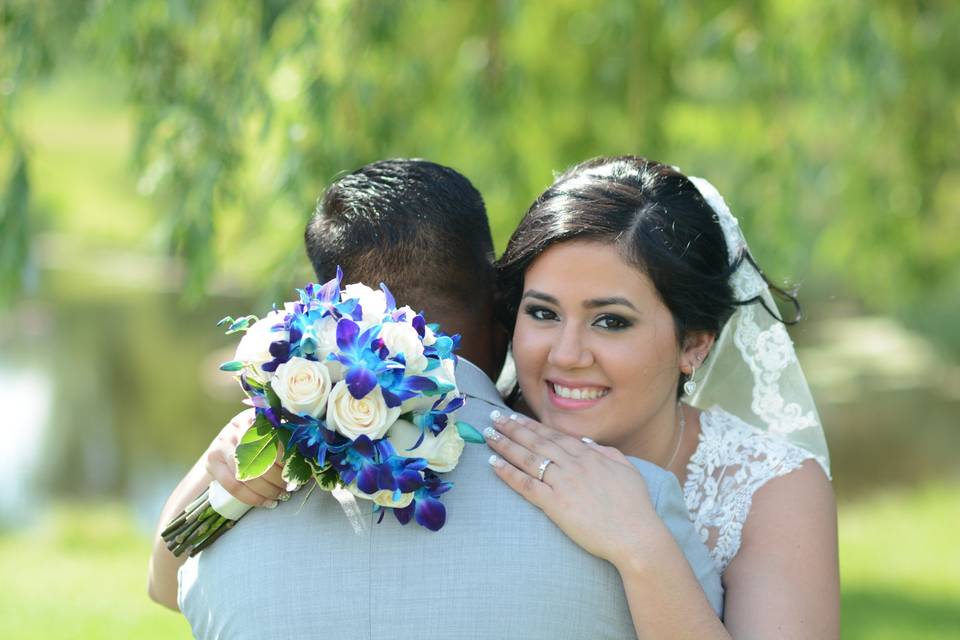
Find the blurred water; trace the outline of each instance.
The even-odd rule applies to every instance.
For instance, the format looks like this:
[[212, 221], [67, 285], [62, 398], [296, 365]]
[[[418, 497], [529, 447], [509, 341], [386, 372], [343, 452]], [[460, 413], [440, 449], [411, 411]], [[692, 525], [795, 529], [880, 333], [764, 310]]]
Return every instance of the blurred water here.
[[[165, 497], [227, 420], [241, 409], [239, 391], [229, 376], [218, 371], [217, 364], [230, 358], [236, 338], [223, 335], [215, 322], [228, 313], [237, 315], [260, 310], [250, 300], [215, 296], [196, 309], [185, 309], [173, 293], [48, 287], [48, 297], [25, 301], [16, 311], [0, 318], [0, 389], [4, 439], [0, 454], [0, 525], [28, 521], [48, 499], [121, 500], [131, 504], [144, 528], [152, 527]], [[960, 449], [960, 392], [942, 384], [944, 376], [929, 375], [936, 352], [890, 323], [854, 325], [825, 318], [804, 327], [801, 354], [821, 409], [830, 444], [836, 488], [842, 500], [888, 486], [960, 478], [955, 456]], [[844, 331], [863, 337], [869, 353], [851, 346]]]

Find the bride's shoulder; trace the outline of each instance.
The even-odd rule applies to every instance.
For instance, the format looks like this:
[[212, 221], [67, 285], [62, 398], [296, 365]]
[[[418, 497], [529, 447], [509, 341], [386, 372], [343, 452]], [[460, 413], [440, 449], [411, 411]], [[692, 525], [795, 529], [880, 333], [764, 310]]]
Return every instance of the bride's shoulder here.
[[748, 466], [753, 475], [779, 476], [796, 469], [807, 460], [813, 458], [813, 454], [777, 435], [769, 433], [718, 407], [701, 412], [699, 443], [691, 459], [691, 464], [729, 468]]
[[797, 519], [809, 519], [813, 513], [830, 515], [833, 503], [831, 484], [812, 453], [775, 434], [769, 433], [717, 407], [701, 413], [699, 443], [688, 464], [684, 492], [685, 501], [701, 537], [706, 541], [719, 568], [723, 572], [745, 542], [759, 531], [768, 532], [784, 525], [797, 526]]

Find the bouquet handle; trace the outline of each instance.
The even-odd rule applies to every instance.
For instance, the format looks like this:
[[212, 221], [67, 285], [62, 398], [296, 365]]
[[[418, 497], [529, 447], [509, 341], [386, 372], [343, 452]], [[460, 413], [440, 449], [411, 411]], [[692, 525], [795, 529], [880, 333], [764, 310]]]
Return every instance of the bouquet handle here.
[[237, 500], [218, 481], [213, 480], [204, 491], [167, 525], [161, 535], [169, 550], [178, 558], [185, 552], [192, 557], [207, 547], [236, 524], [238, 520], [250, 510], [252, 506]]

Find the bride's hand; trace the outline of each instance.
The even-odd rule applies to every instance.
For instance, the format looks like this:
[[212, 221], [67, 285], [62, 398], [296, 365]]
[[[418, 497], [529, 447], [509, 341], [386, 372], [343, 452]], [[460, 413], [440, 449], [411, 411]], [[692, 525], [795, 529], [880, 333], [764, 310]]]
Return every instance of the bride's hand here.
[[253, 423], [255, 418], [255, 409], [248, 409], [236, 415], [221, 431], [211, 443], [203, 456], [204, 465], [209, 476], [216, 480], [232, 495], [237, 499], [252, 506], [273, 508], [278, 500], [287, 498], [286, 485], [281, 476], [283, 465], [279, 460], [262, 476], [246, 481], [237, 480], [235, 453], [241, 437]]
[[[663, 527], [650, 500], [644, 477], [618, 450], [573, 438], [530, 419], [515, 416], [494, 418], [495, 429], [487, 429], [484, 434], [488, 444], [496, 453], [490, 460], [497, 475], [519, 494], [538, 507], [577, 544], [589, 552], [618, 566], [645, 551], [655, 552], [653, 545], [660, 537]], [[546, 458], [550, 460], [539, 479], [541, 466]]]

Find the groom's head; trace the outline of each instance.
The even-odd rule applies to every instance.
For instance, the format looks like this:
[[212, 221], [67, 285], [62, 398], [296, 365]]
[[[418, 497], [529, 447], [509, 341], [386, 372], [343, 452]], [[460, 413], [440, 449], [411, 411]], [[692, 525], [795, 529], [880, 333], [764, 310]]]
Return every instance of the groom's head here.
[[447, 333], [460, 333], [463, 338], [461, 353], [494, 376], [503, 356], [496, 324], [493, 320], [494, 253], [492, 239], [482, 197], [466, 178], [450, 168], [422, 160], [397, 159], [371, 163], [334, 181], [326, 191], [305, 231], [306, 250], [320, 282], [334, 276], [337, 264], [343, 268], [346, 282], [363, 282], [375, 288], [381, 281], [387, 283], [399, 303], [425, 311], [428, 321], [439, 322]]

